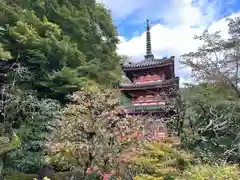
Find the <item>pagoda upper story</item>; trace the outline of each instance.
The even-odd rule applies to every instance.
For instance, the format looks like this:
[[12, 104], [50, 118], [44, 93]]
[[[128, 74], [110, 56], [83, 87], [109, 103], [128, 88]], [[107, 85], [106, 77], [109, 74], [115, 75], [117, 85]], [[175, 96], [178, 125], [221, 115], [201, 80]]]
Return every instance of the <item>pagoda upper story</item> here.
[[130, 112], [135, 113], [144, 112], [148, 113], [150, 110], [156, 112], [164, 111], [163, 110], [162, 106], [166, 106], [166, 93], [169, 100], [175, 96], [174, 90], [173, 92], [172, 89], [179, 89], [179, 78], [175, 77], [174, 64], [174, 57], [172, 56], [169, 58], [156, 59], [152, 53], [151, 44], [151, 39], [149, 22], [147, 19], [146, 38], [146, 54], [144, 60], [135, 63], [131, 62], [123, 64], [121, 67], [125, 75], [130, 81], [131, 83], [124, 84], [120, 84], [120, 89], [123, 94], [131, 101], [130, 106], [125, 108]]

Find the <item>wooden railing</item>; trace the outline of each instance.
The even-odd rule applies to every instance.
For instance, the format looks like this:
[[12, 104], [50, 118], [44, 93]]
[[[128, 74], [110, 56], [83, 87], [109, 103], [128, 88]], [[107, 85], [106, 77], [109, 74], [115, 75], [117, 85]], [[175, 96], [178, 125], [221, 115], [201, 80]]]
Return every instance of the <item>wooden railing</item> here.
[[158, 81], [164, 81], [165, 79], [164, 78], [156, 77], [144, 77], [146, 78], [139, 79], [135, 79], [134, 82], [136, 84], [142, 83], [146, 83]]
[[140, 101], [142, 100], [132, 100], [132, 105], [165, 105], [166, 103], [166, 101], [164, 100], [156, 100], [152, 99], [154, 100], [150, 99], [151, 100], [146, 99], [144, 100]]

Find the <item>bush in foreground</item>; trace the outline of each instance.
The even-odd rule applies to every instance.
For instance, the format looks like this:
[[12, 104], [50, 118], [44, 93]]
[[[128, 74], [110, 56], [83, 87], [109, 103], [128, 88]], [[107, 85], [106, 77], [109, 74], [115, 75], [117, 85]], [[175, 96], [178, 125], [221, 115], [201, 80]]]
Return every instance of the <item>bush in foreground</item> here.
[[133, 159], [133, 163], [136, 168], [137, 174], [140, 174], [134, 178], [137, 180], [141, 180], [145, 179], [154, 180], [168, 179], [172, 179], [177, 176], [184, 170], [189, 167], [191, 161], [192, 161], [193, 157], [192, 155], [178, 149], [174, 144], [162, 142], [153, 142], [149, 143], [145, 143], [142, 149], [143, 150], [139, 150], [139, 155], [135, 158]]
[[185, 180], [189, 179], [194, 180], [207, 180], [205, 179], [212, 180], [227, 180], [225, 179], [232, 180], [239, 180], [240, 178], [240, 168], [235, 165], [216, 166], [202, 165], [198, 166], [193, 166], [187, 170], [182, 173], [184, 174], [180, 177], [176, 179], [179, 180]]

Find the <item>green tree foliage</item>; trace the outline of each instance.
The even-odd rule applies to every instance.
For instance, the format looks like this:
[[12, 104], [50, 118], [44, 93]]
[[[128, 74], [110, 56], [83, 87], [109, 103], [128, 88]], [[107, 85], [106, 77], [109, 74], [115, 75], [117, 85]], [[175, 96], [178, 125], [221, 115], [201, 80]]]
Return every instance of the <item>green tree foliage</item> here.
[[183, 147], [188, 148], [194, 151], [199, 157], [206, 162], [212, 163], [219, 159], [223, 160], [234, 161], [238, 161], [239, 153], [238, 133], [240, 129], [239, 118], [239, 105], [232, 102], [227, 101], [220, 104], [209, 104], [209, 102], [200, 101], [193, 100], [191, 106], [191, 117], [194, 121], [194, 129], [189, 132], [184, 132], [186, 133], [182, 140]]
[[72, 101], [63, 110], [63, 120], [56, 129], [51, 138], [50, 137], [47, 146], [51, 162], [64, 170], [69, 169], [78, 169], [84, 173], [85, 173], [88, 168], [97, 166], [103, 172], [107, 172], [117, 168], [120, 160], [126, 158], [128, 150], [135, 147], [137, 141], [136, 136], [136, 131], [140, 128], [141, 122], [137, 117], [126, 116], [118, 107], [119, 103], [116, 97], [113, 96], [112, 93], [104, 92], [90, 92], [78, 91], [68, 98]]
[[58, 122], [60, 121], [61, 117], [60, 111], [60, 107], [59, 103], [50, 99], [46, 99], [38, 100], [34, 95], [25, 93], [17, 100], [15, 110], [16, 114], [13, 114], [13, 118], [19, 116], [17, 122], [15, 118], [15, 121], [19, 124], [15, 124], [15, 126], [18, 126], [16, 131], [19, 136], [21, 140], [22, 144], [21, 148], [8, 154], [9, 155], [5, 158], [5, 162], [8, 167], [23, 172], [31, 172], [36, 173], [41, 166], [44, 162], [42, 157], [44, 156], [43, 152], [46, 139], [47, 141], [48, 134], [52, 132]]
[[[34, 180], [35, 177], [36, 179], [38, 175], [36, 174], [26, 174], [15, 171], [8, 171], [4, 173], [5, 176], [3, 177], [7, 180]], [[74, 174], [76, 173], [74, 172], [70, 172], [70, 171], [68, 172], [59, 172], [55, 173], [54, 178], [53, 180], [64, 180], [68, 179], [77, 180], [81, 179], [81, 175], [79, 173], [79, 176], [75, 178], [74, 178], [72, 178]], [[91, 180], [93, 180], [92, 178]]]
[[[116, 31], [109, 12], [103, 5], [97, 4], [94, 0], [74, 1], [69, 0], [65, 1], [55, 0], [51, 1], [39, 0], [32, 1], [24, 0], [13, 1], [9, 0], [0, 1], [0, 83], [4, 83], [1, 89], [7, 89], [3, 99], [4, 119], [3, 130], [7, 129], [12, 131], [12, 126], [18, 129], [17, 133], [20, 137], [22, 141], [22, 148], [17, 151], [13, 152], [6, 158], [10, 167], [21, 171], [28, 172], [36, 171], [42, 162], [42, 150], [46, 136], [50, 131], [50, 126], [54, 127], [55, 122], [60, 118], [59, 111], [60, 106], [57, 102], [42, 98], [46, 96], [55, 98], [59, 100], [63, 100], [66, 94], [74, 92], [83, 87], [87, 90], [92, 89], [97, 83], [104, 87], [112, 87], [116, 85], [121, 78], [120, 64], [121, 58], [116, 53], [116, 46], [118, 41]], [[37, 90], [42, 99], [38, 99], [27, 90]], [[7, 81], [2, 82], [3, 77], [7, 77]], [[12, 65], [17, 66], [16, 70]]]
[[133, 164], [138, 167], [137, 168], [137, 174], [140, 174], [134, 178], [137, 180], [142, 180], [146, 179], [153, 180], [157, 180], [172, 179], [178, 175], [189, 166], [191, 161], [193, 160], [193, 156], [179, 149], [174, 143], [174, 139], [168, 138], [166, 142], [152, 142], [143, 144], [143, 147], [138, 151], [138, 155], [134, 158], [133, 159]]
[[178, 177], [177, 180], [184, 180], [188, 179], [201, 180], [211, 179], [222, 180], [230, 179], [233, 180], [237, 180], [240, 178], [239, 167], [231, 165], [212, 166], [206, 165], [202, 165], [200, 166], [194, 166], [185, 171], [182, 176]]
[[223, 40], [218, 32], [210, 34], [206, 31], [200, 36], [196, 36], [196, 39], [203, 41], [203, 45], [199, 47], [198, 51], [189, 53], [182, 56], [182, 63], [192, 69], [192, 75], [200, 83], [196, 86], [194, 86], [187, 89], [188, 92], [193, 91], [186, 98], [188, 108], [187, 111], [187, 118], [191, 118], [194, 122], [194, 126], [191, 131], [187, 131], [182, 141], [185, 148], [189, 148], [196, 152], [196, 154], [200, 156], [202, 160], [212, 163], [218, 160], [231, 161], [238, 162], [240, 157], [239, 150], [240, 145], [239, 132], [240, 128], [239, 113], [239, 99], [240, 95], [239, 86], [239, 44], [240, 40], [236, 37], [237, 29], [239, 26], [239, 19], [229, 21], [229, 26], [230, 40]]
[[117, 40], [115, 27], [113, 26], [111, 17], [108, 11], [102, 5], [90, 0], [80, 1], [50, 1], [38, 0], [31, 3], [25, 0], [17, 1], [5, 0], [0, 2], [0, 26], [6, 29], [3, 36], [0, 40], [2, 59], [11, 58], [17, 61], [31, 72], [31, 77], [26, 83], [30, 84], [41, 93], [50, 95], [57, 98], [61, 98], [68, 93], [74, 92], [81, 87], [85, 86], [94, 81], [106, 87], [116, 85], [121, 77], [120, 66], [119, 66], [121, 59], [116, 53], [116, 46]]
[[[12, 58], [11, 53], [7, 50], [4, 48], [2, 43], [0, 43], [0, 60], [7, 60]], [[0, 25], [0, 40], [4, 34], [6, 30], [2, 27]]]
[[12, 151], [20, 147], [21, 143], [18, 136], [13, 132], [10, 140], [9, 138], [5, 136], [1, 136], [0, 139], [0, 144], [1, 142], [0, 149], [0, 175], [2, 178], [2, 171], [4, 167], [5, 163], [4, 165], [4, 157]]

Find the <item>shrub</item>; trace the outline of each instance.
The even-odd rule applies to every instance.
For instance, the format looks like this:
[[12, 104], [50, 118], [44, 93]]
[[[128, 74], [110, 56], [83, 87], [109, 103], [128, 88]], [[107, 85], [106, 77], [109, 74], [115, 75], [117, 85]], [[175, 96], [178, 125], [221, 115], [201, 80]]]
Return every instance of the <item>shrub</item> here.
[[207, 179], [212, 180], [210, 179], [217, 180], [225, 180], [227, 179], [232, 180], [236, 180], [240, 179], [240, 174], [239, 167], [232, 165], [220, 166], [216, 166], [202, 165], [200, 166], [194, 166], [189, 169], [185, 171], [181, 177], [177, 178], [177, 180], [184, 180], [188, 179], [197, 180], [205, 180]]
[[[39, 99], [35, 96], [31, 94], [23, 94], [20, 102], [18, 102], [19, 109], [14, 110], [19, 111], [23, 113], [16, 114], [13, 116], [17, 117], [19, 116], [19, 127], [16, 132], [21, 140], [22, 146], [18, 149], [9, 153], [6, 158], [6, 167], [11, 168], [17, 171], [28, 173], [36, 173], [39, 168], [41, 167], [44, 162], [43, 160], [42, 153], [45, 147], [44, 147], [46, 140], [49, 135], [55, 128], [56, 124], [58, 124], [61, 118], [60, 109], [60, 105], [57, 101], [49, 99]], [[13, 114], [13, 110], [8, 113]], [[23, 117], [20, 116], [22, 114]]]
[[[6, 172], [4, 176], [4, 180], [32, 180], [38, 176], [35, 174], [26, 174], [18, 172]], [[70, 179], [73, 174], [75, 175], [75, 178], [72, 180], [77, 180], [82, 179], [82, 175], [80, 173], [76, 172], [73, 172], [69, 171], [67, 172], [59, 172], [55, 174], [54, 179], [55, 180], [63, 180]]]
[[65, 106], [62, 111], [63, 119], [59, 125], [49, 137], [49, 141], [46, 145], [46, 158], [50, 164], [52, 164], [62, 171], [67, 169], [77, 168], [83, 172], [85, 172], [89, 168], [97, 166], [101, 171], [108, 172], [115, 168], [119, 165], [119, 161], [126, 150], [130, 149], [135, 145], [137, 145], [138, 139], [135, 138], [135, 132], [139, 129], [142, 122], [138, 117], [134, 117], [126, 116], [119, 107], [119, 101], [114, 96], [113, 92], [104, 92], [95, 90], [95, 92], [89, 92], [79, 91], [69, 96], [70, 103]]
[[8, 172], [10, 173], [6, 173], [4, 177], [4, 180], [34, 180], [32, 179], [37, 177], [37, 175], [33, 174], [27, 174], [16, 172]]
[[171, 179], [175, 177], [185, 169], [187, 168], [191, 161], [193, 157], [189, 154], [174, 147], [174, 144], [172, 144], [164, 142], [153, 142], [149, 143], [145, 143], [142, 150], [141, 151], [138, 156], [134, 159], [132, 163], [135, 165], [137, 173], [142, 175], [134, 177], [139, 180], [143, 179], [156, 180], [167, 179]]

